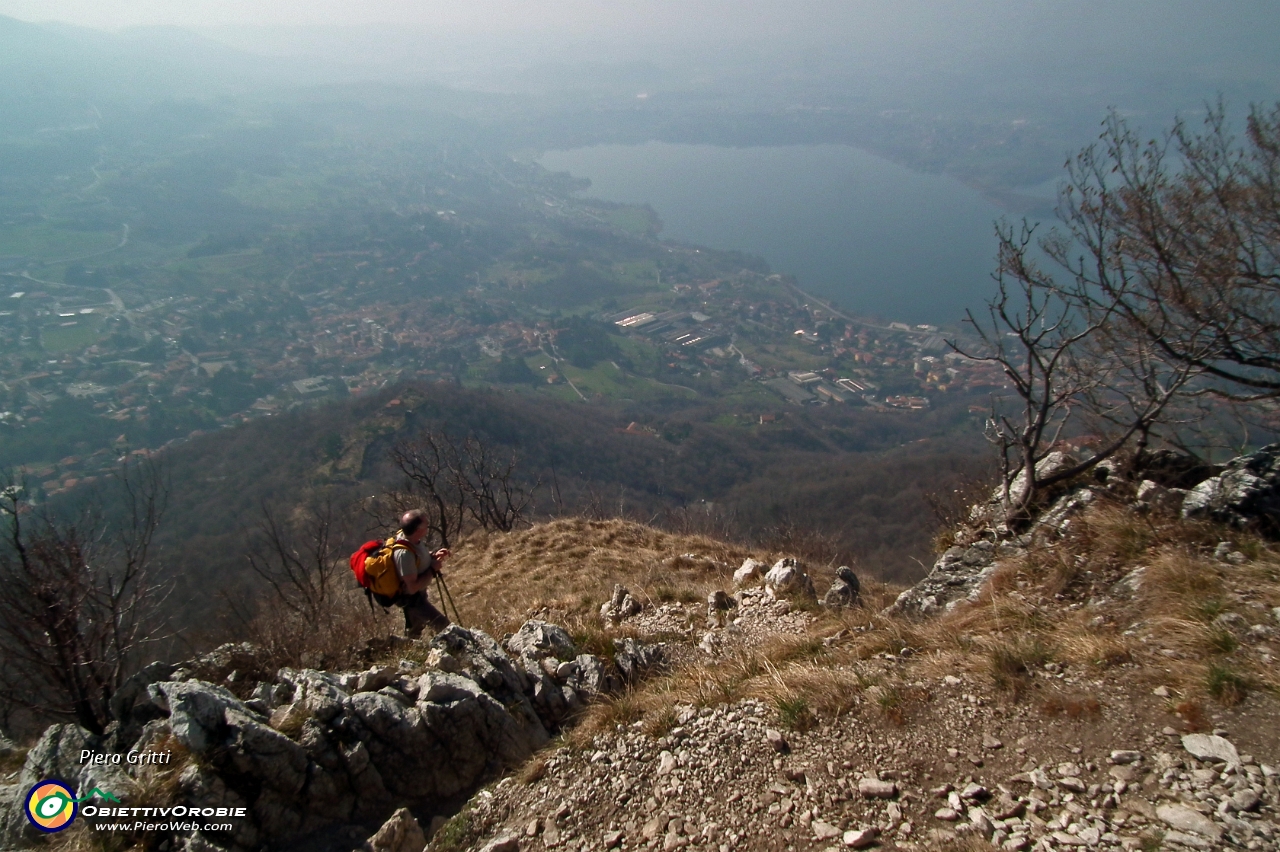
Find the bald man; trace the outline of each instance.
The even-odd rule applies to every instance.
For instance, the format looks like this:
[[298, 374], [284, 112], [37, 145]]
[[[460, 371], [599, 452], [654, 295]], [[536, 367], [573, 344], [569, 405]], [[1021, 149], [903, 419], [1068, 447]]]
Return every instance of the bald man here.
[[401, 590], [393, 602], [403, 608], [405, 619], [405, 635], [409, 638], [418, 638], [429, 625], [435, 633], [450, 625], [448, 618], [433, 606], [427, 598], [427, 589], [434, 578], [441, 575], [441, 565], [451, 554], [446, 547], [428, 553], [421, 543], [428, 531], [427, 515], [422, 509], [405, 512], [400, 521], [401, 527], [396, 536], [396, 542], [407, 546], [396, 548], [393, 556]]

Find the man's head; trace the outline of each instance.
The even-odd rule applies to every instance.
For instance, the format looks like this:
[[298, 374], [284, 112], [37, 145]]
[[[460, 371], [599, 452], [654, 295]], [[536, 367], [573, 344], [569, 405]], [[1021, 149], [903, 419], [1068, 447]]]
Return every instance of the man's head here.
[[401, 530], [406, 539], [415, 544], [424, 537], [428, 530], [427, 523], [427, 513], [419, 509], [404, 512], [400, 520]]

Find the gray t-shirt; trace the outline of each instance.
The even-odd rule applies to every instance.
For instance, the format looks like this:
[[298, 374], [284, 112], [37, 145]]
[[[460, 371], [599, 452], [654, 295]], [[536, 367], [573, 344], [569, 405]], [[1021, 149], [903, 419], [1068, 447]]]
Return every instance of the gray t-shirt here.
[[408, 549], [397, 549], [394, 553], [394, 558], [397, 574], [402, 581], [415, 580], [421, 575], [435, 570], [435, 560], [433, 554], [425, 549], [421, 542], [417, 544], [411, 542], [402, 535], [397, 535], [396, 540], [408, 546]]

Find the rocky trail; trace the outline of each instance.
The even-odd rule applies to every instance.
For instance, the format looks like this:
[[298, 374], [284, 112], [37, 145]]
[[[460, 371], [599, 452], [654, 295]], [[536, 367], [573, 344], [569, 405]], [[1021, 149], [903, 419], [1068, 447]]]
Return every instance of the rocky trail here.
[[[151, 664], [128, 682], [112, 702], [117, 722], [100, 737], [70, 724], [51, 725], [0, 788], [0, 842], [9, 847], [207, 852], [339, 852], [673, 850], [991, 849], [1026, 850], [1280, 849], [1280, 555], [1252, 523], [1280, 492], [1280, 447], [1220, 470], [1202, 488], [1101, 476], [1052, 496], [1034, 525], [1015, 534], [980, 521], [958, 530], [928, 576], [909, 591], [884, 587], [845, 568], [823, 573], [785, 555], [770, 565], [706, 540], [676, 537], [624, 522], [559, 521], [490, 541], [475, 562], [493, 576], [532, 577], [554, 589], [558, 559], [579, 585], [577, 604], [507, 583], [500, 594], [525, 603], [500, 641], [478, 628], [452, 627], [426, 642], [392, 638], [369, 650], [365, 668], [347, 671], [267, 667], [252, 645], [230, 645], [180, 665]], [[33, 830], [22, 809], [27, 790], [53, 777], [80, 791], [111, 791], [120, 804], [89, 798], [74, 829], [47, 837]], [[178, 809], [229, 819], [161, 829], [115, 825], [118, 806], [157, 819]], [[86, 754], [169, 753], [160, 765], [83, 761]], [[617, 583], [603, 602], [587, 593], [606, 577]]]
[[1274, 695], [1245, 711], [1219, 712], [1212, 734], [1182, 734], [1185, 722], [1169, 711], [1168, 688], [1147, 685], [1149, 673], [1122, 672], [1102, 680], [1051, 667], [1036, 673], [1030, 695], [1017, 702], [995, 692], [986, 678], [951, 674], [913, 679], [911, 659], [887, 655], [869, 662], [862, 675], [870, 682], [907, 676], [902, 703], [886, 708], [884, 692], [862, 696], [844, 716], [793, 731], [781, 724], [778, 708], [753, 699], [712, 707], [680, 706], [666, 733], [647, 733], [643, 719], [597, 735], [579, 748], [559, 747], [538, 763], [537, 771], [505, 779], [486, 791], [451, 829], [466, 838], [443, 837], [432, 848], [553, 849], [713, 849], [942, 848], [972, 840], [1009, 850], [1085, 848], [1093, 849], [1192, 848], [1280, 849], [1280, 768]]

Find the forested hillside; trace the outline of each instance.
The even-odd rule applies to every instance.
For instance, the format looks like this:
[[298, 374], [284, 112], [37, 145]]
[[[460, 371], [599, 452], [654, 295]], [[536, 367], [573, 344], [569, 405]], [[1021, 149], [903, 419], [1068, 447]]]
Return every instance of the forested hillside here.
[[332, 501], [352, 549], [378, 526], [394, 519], [368, 515], [363, 500], [402, 485], [403, 477], [389, 458], [392, 448], [426, 431], [475, 436], [500, 457], [515, 457], [517, 480], [532, 492], [530, 519], [581, 513], [630, 517], [677, 528], [713, 531], [742, 541], [799, 545], [821, 558], [855, 561], [871, 574], [900, 580], [919, 575], [930, 554], [930, 537], [937, 522], [924, 499], [925, 492], [950, 490], [982, 470], [988, 458], [973, 440], [917, 440], [934, 425], [922, 418], [830, 409], [798, 410], [764, 425], [741, 418], [731, 425], [706, 421], [687, 411], [637, 424], [628, 413], [507, 393], [468, 390], [444, 383], [398, 387], [345, 403], [273, 417], [194, 440], [157, 456], [170, 486], [169, 502], [157, 540], [180, 585], [172, 603], [182, 612], [218, 613], [222, 596], [254, 598], [267, 591], [245, 563], [252, 528], [262, 519], [264, 505], [284, 516], [301, 506]]

